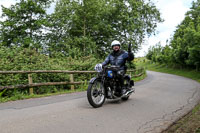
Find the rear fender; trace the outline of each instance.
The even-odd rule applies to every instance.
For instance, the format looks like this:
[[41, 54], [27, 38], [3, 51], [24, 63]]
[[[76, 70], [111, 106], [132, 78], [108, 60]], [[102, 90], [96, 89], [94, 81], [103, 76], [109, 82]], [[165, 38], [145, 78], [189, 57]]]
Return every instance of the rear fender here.
[[134, 86], [134, 80], [130, 80], [130, 85], [133, 86]]
[[125, 75], [124, 79], [128, 79], [130, 82], [130, 86], [134, 86], [134, 80], [131, 80], [131, 77], [129, 75]]
[[130, 80], [132, 78], [128, 75], [126, 75], [125, 74], [124, 79], [126, 79]]

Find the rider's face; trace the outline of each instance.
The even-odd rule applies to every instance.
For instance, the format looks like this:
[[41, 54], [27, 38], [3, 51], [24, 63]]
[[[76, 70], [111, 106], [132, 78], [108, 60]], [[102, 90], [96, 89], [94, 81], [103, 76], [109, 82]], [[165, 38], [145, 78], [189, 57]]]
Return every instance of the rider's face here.
[[113, 49], [114, 51], [118, 51], [120, 48], [120, 46], [116, 45], [117, 46], [113, 46]]

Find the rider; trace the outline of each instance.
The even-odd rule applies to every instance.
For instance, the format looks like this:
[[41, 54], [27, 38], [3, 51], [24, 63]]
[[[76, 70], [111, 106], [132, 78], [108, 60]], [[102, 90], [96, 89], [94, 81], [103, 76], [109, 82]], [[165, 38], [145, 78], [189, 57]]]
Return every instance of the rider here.
[[[115, 40], [111, 43], [112, 50], [113, 49], [112, 53], [108, 55], [104, 62], [103, 61], [102, 66], [105, 66], [109, 64], [119, 66], [120, 68], [118, 72], [117, 73], [120, 79], [120, 80], [122, 83], [122, 85], [124, 81], [123, 80], [124, 74], [125, 76], [126, 70], [127, 68], [125, 64], [126, 64], [126, 61], [132, 61], [134, 58], [134, 56], [132, 52], [131, 51], [127, 52], [123, 50], [120, 49], [121, 45], [121, 43], [119, 41]], [[123, 88], [122, 93], [124, 93], [127, 91], [124, 89]]]

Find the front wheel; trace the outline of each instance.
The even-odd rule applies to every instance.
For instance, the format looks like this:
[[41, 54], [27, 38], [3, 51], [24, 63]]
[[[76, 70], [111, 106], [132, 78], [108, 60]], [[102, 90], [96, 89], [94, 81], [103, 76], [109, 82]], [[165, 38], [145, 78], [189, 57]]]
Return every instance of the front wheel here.
[[95, 108], [101, 107], [105, 101], [105, 89], [102, 83], [100, 83], [102, 82], [97, 80], [95, 81], [93, 82], [95, 83], [90, 83], [87, 90], [87, 97], [90, 104]]

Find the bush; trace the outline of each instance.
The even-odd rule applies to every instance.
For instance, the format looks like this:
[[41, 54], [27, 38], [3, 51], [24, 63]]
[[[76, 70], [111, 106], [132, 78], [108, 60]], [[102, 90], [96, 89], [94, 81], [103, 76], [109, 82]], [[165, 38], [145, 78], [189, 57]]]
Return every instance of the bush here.
[[[57, 57], [51, 58], [47, 55], [42, 54], [38, 52], [34, 49], [9, 48], [1, 47], [0, 50], [0, 71], [5, 71], [34, 70], [81, 70], [79, 71], [93, 70], [94, 66], [101, 61], [96, 59], [94, 56], [80, 57], [73, 58], [69, 56], [70, 57]], [[42, 73], [40, 74], [32, 74], [33, 81], [34, 83], [51, 82], [56, 82], [69, 81], [69, 74], [57, 73]], [[0, 86], [4, 86], [22, 84], [27, 84], [28, 82], [28, 75], [26, 74], [9, 74], [4, 75], [0, 74]], [[61, 86], [47, 86], [39, 87], [34, 89], [34, 93], [41, 94], [51, 92], [55, 92], [66, 89], [69, 89], [69, 86], [63, 85], [59, 85]], [[1, 95], [5, 97], [5, 96], [9, 97], [19, 92], [22, 93], [26, 94], [28, 92], [27, 89], [23, 89], [19, 88], [19, 89], [10, 90], [6, 91]], [[82, 81], [89, 80], [90, 76], [83, 74], [75, 74], [74, 79], [77, 81]]]

